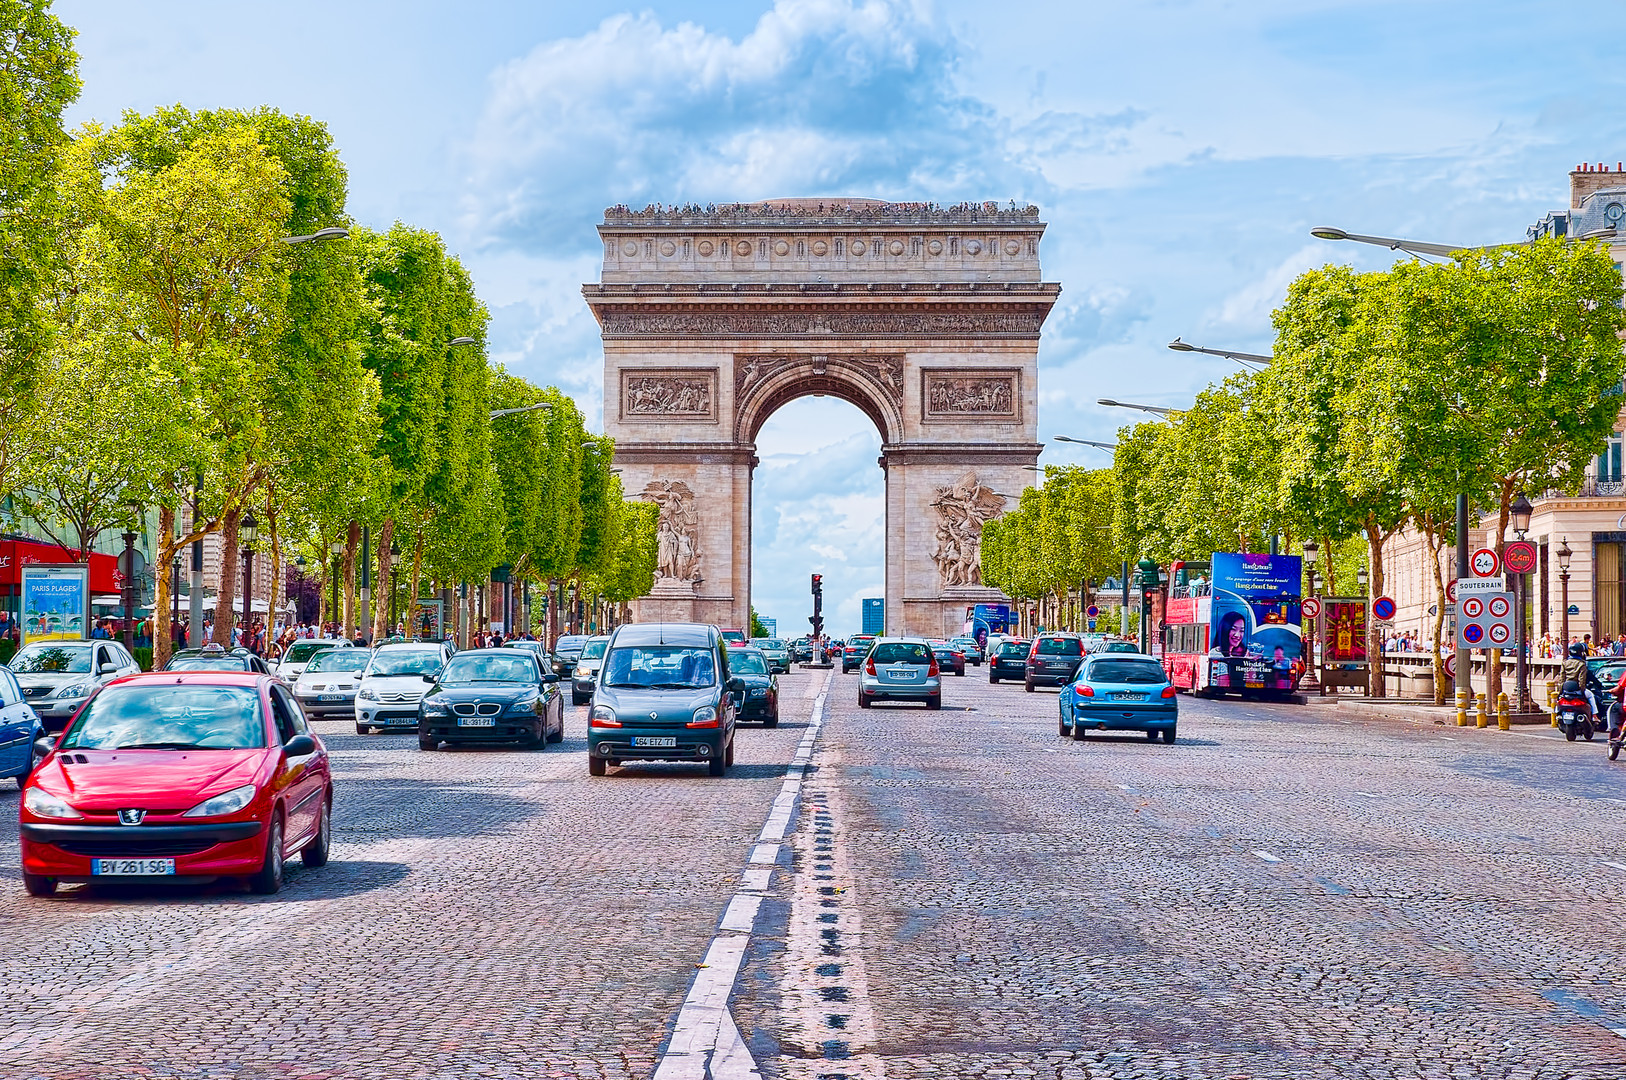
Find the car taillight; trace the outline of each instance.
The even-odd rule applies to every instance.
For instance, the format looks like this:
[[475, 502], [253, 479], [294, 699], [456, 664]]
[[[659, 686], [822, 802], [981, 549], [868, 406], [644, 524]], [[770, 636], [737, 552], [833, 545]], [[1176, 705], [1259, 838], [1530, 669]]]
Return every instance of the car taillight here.
[[1077, 684], [1074, 688], [1079, 697], [1093, 697], [1094, 693], [1093, 688], [1086, 684]]
[[1175, 687], [1171, 685], [1165, 687], [1160, 696], [1165, 699], [1171, 699], [1177, 697], [1177, 692]]
[[935, 657], [933, 657], [930, 663], [927, 673], [928, 677], [936, 677], [940, 676], [940, 669]]
[[866, 674], [873, 676], [877, 676], [876, 666], [873, 657], [866, 662]]

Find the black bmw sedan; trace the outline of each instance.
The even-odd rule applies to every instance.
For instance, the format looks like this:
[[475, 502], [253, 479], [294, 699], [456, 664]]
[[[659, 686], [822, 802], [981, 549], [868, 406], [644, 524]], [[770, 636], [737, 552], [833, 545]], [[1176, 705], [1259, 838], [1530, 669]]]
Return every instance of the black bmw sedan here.
[[436, 750], [441, 743], [517, 742], [528, 747], [564, 739], [563, 699], [557, 685], [559, 680], [538, 656], [526, 650], [495, 648], [459, 652], [447, 662], [420, 703], [418, 718], [419, 745], [422, 750]]

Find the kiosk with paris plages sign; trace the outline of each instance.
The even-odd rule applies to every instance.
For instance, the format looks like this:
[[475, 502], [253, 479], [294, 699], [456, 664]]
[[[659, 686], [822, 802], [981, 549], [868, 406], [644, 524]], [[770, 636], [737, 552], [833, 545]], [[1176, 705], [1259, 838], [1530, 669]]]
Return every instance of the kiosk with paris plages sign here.
[[1500, 578], [1465, 578], [1456, 580], [1456, 648], [1473, 650], [1512, 649], [1514, 645], [1515, 621], [1514, 594], [1506, 589], [1506, 583]]

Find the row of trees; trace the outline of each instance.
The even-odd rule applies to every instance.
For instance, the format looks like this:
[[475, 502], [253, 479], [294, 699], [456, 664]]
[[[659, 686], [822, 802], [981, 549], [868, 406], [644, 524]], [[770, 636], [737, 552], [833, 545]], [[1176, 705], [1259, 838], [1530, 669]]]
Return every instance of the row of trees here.
[[[1439, 554], [1454, 536], [1456, 496], [1465, 493], [1499, 553], [1507, 538], [1511, 505], [1521, 492], [1577, 491], [1587, 463], [1617, 426], [1626, 365], [1621, 273], [1604, 245], [1550, 240], [1473, 252], [1439, 263], [1404, 262], [1377, 274], [1331, 265], [1299, 276], [1273, 318], [1277, 334], [1273, 363], [1258, 372], [1241, 372], [1199, 394], [1190, 410], [1120, 430], [1113, 468], [1085, 474], [1099, 504], [1076, 508], [1069, 488], [1050, 494], [1058, 472], [1047, 470], [1046, 492], [1024, 495], [1020, 509], [984, 532], [984, 578], [1017, 597], [1035, 597], [1108, 571], [1123, 559], [1204, 559], [1211, 551], [1264, 550], [1271, 536], [1283, 537], [1288, 551], [1313, 538], [1328, 552], [1362, 542], [1373, 596], [1385, 592], [1384, 542], [1404, 528], [1425, 536], [1425, 573], [1446, 606]], [[1101, 537], [1103, 559], [1091, 565], [1074, 544], [1083, 533]], [[1111, 529], [1102, 530], [1103, 505], [1110, 506]], [[1438, 643], [1444, 614], [1436, 614], [1433, 630]]]
[[[232, 624], [242, 519], [255, 514], [278, 588], [288, 559], [325, 568], [332, 545], [342, 547], [343, 609], [321, 617], [376, 636], [386, 632], [387, 605], [379, 604], [371, 627], [357, 627], [357, 562], [363, 525], [374, 531], [378, 581], [388, 580], [390, 548], [399, 547], [411, 597], [437, 584], [486, 581], [494, 567], [508, 565], [516, 582], [579, 581], [610, 600], [631, 599], [653, 585], [655, 507], [623, 500], [610, 441], [590, 435], [573, 400], [488, 364], [484, 346], [488, 315], [464, 269], [432, 232], [398, 224], [385, 233], [358, 227], [346, 215], [347, 174], [322, 123], [267, 108], [194, 112], [179, 106], [65, 133], [60, 115], [77, 91], [70, 37], [39, 0], [22, 0], [25, 28], [0, 39], [14, 86], [0, 89], [0, 101], [18, 106], [31, 139], [6, 142], [0, 220], [7, 254], [0, 333], [0, 496], [63, 545], [87, 550], [100, 534], [158, 509], [155, 561], [161, 568], [201, 536], [218, 533], [225, 544], [215, 624]], [[154, 637], [160, 663], [168, 643], [169, 575], [159, 572]], [[349, 238], [313, 239], [336, 226]], [[492, 418], [492, 410], [544, 407]]]

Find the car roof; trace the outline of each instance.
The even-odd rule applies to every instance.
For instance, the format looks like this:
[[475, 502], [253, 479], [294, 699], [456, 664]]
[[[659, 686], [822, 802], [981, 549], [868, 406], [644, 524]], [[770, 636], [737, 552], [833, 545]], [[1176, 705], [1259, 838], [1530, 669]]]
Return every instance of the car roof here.
[[390, 642], [377, 646], [374, 650], [375, 652], [394, 651], [443, 651], [443, 643], [431, 642], [415, 642], [404, 641], [400, 642]]
[[715, 639], [716, 629], [710, 625], [694, 623], [649, 623], [625, 625], [617, 629], [613, 637], [618, 645], [664, 644], [690, 646], [698, 645], [709, 646]]
[[930, 644], [925, 638], [911, 636], [877, 636], [873, 639], [875, 644], [888, 643], [905, 643]]
[[274, 676], [254, 671], [189, 670], [185, 671], [164, 671], [144, 672], [123, 676], [105, 685], [112, 686], [131, 684], [204, 684], [250, 686], [277, 684], [278, 680]]
[[1146, 660], [1158, 664], [1161, 668], [1161, 661], [1156, 657], [1145, 653], [1105, 652], [1097, 652], [1088, 655], [1085, 661], [1090, 662], [1100, 661], [1119, 662], [1125, 660]]

